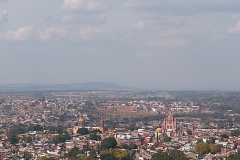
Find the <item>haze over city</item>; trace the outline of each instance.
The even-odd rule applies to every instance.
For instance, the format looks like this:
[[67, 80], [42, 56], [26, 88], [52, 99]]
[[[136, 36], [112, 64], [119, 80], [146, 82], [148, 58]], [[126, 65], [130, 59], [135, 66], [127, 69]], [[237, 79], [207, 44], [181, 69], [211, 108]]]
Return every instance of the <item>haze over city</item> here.
[[204, 0], [199, 1], [185, 0], [179, 1], [147, 0], [60, 0], [56, 1], [42, 0], [38, 1], [26, 0], [0, 0], [0, 54], [1, 58], [0, 67], [0, 84], [19, 84], [26, 83], [49, 84], [67, 84], [87, 82], [113, 82], [123, 86], [152, 89], [173, 90], [240, 90], [240, 75], [237, 71], [240, 67], [240, 49], [239, 45], [240, 39], [240, 0], [214, 0], [210, 1]]

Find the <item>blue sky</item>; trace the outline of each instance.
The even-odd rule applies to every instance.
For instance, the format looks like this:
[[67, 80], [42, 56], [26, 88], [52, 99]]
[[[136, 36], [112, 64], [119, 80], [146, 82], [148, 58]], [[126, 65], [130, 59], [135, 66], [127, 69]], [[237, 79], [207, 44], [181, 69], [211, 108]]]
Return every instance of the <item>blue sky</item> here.
[[240, 64], [240, 0], [168, 0], [81, 0], [43, 0], [39, 1], [29, 0], [0, 0], [0, 54], [1, 58], [0, 69], [0, 84], [25, 83], [57, 84], [66, 83], [95, 82], [114, 82], [124, 86], [155, 89], [188, 90], [240, 90], [240, 76], [239, 72]]

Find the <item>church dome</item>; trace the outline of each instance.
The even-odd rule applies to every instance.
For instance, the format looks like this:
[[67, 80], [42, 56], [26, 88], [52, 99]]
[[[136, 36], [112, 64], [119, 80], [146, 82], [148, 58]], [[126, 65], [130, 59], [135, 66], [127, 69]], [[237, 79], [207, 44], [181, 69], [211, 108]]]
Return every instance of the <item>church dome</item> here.
[[156, 132], [160, 132], [158, 133], [162, 132], [162, 128], [158, 128], [157, 127]]

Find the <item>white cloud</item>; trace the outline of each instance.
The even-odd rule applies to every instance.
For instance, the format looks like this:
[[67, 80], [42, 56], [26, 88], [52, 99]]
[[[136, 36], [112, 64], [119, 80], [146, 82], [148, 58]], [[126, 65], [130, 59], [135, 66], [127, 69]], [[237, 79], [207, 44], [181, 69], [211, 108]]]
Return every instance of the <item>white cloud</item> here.
[[45, 41], [51, 38], [52, 37], [62, 37], [66, 35], [67, 31], [65, 29], [56, 27], [50, 27], [44, 30], [39, 32], [39, 34], [40, 40]]
[[240, 21], [238, 21], [236, 25], [234, 26], [236, 27], [232, 27], [228, 29], [227, 28], [227, 33], [231, 34], [240, 33]]
[[10, 30], [6, 32], [5, 36], [4, 36], [6, 40], [10, 40], [21, 41], [28, 39], [32, 34], [33, 28], [32, 26], [27, 26], [29, 27], [21, 27], [19, 28], [15, 31]]
[[65, 23], [82, 24], [86, 25], [99, 24], [106, 21], [106, 13], [109, 9], [109, 5], [103, 0], [64, 0], [63, 5], [62, 3], [63, 14], [60, 18], [60, 21]]
[[0, 25], [6, 22], [8, 19], [7, 20], [8, 15], [8, 11], [6, 10], [0, 10]]
[[94, 1], [89, 1], [86, 7], [86, 10], [89, 11], [103, 11], [107, 9], [108, 7], [108, 5], [104, 3], [99, 1], [100, 0], [96, 1], [98, 0], [92, 0]]
[[142, 21], [138, 21], [136, 22], [131, 26], [135, 29], [142, 29], [146, 27], [146, 23], [145, 22], [141, 20]]
[[62, 5], [62, 9], [63, 7], [64, 11], [69, 12], [79, 11], [86, 12], [101, 12], [106, 10], [107, 8], [108, 10], [108, 5], [102, 1], [100, 0], [64, 0], [63, 4]]
[[64, 1], [62, 6], [65, 11], [71, 11], [78, 10], [84, 7], [84, 0], [64, 0]]

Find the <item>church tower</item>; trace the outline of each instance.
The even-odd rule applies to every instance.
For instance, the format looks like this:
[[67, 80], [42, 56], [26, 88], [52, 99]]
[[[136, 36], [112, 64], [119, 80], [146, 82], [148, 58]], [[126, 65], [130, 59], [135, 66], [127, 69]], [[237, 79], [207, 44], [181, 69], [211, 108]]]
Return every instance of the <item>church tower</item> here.
[[168, 116], [165, 118], [164, 119], [162, 123], [162, 128], [163, 132], [176, 132], [177, 130], [177, 122], [175, 118], [173, 116], [171, 112], [170, 112]]
[[193, 136], [194, 134], [194, 124], [193, 120], [189, 123], [188, 128], [192, 133]]
[[78, 121], [78, 124], [79, 128], [85, 128], [85, 121], [83, 117], [81, 116]]
[[75, 127], [73, 127], [73, 131], [72, 129], [73, 134], [77, 134], [78, 129], [81, 128], [85, 128], [85, 119], [81, 116], [78, 120], [78, 121]]
[[100, 124], [99, 129], [103, 134], [105, 131], [105, 127], [104, 129], [105, 125], [104, 127], [104, 121], [102, 117], [101, 118], [99, 122]]

